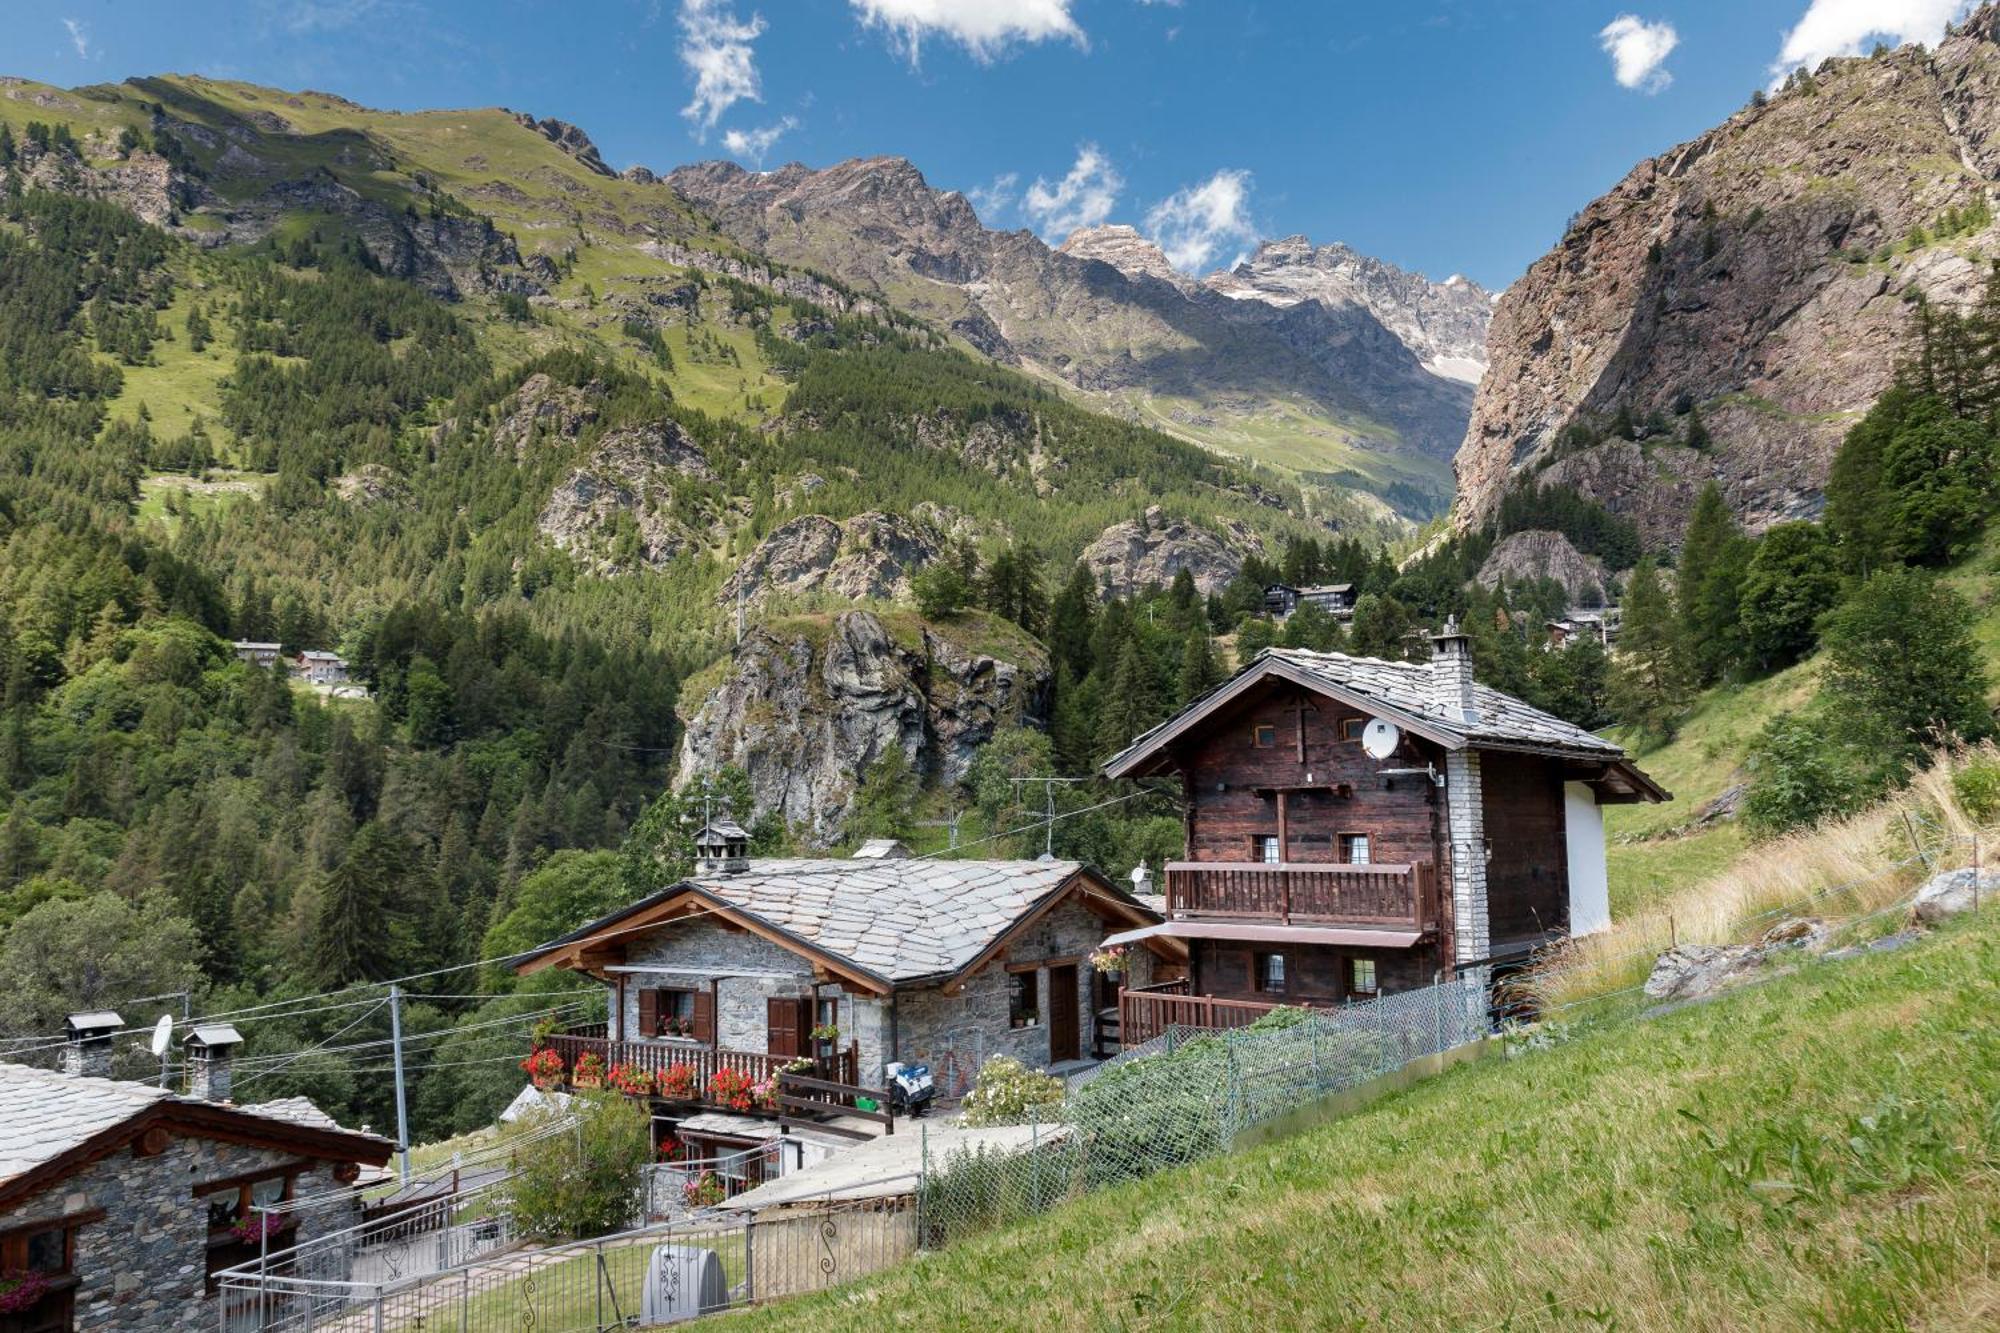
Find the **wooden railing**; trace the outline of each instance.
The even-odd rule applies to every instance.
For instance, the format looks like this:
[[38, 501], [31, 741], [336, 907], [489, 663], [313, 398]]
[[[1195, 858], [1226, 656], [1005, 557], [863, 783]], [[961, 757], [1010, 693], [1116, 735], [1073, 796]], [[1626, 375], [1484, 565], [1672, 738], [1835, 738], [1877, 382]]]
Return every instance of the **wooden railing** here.
[[1213, 917], [1299, 923], [1411, 927], [1421, 932], [1435, 928], [1438, 921], [1438, 882], [1431, 863], [1363, 865], [1309, 862], [1270, 863], [1264, 862], [1169, 862], [1164, 880], [1169, 917]]
[[[596, 1054], [608, 1070], [619, 1065], [632, 1065], [657, 1077], [673, 1066], [684, 1066], [691, 1070], [698, 1100], [713, 1104], [708, 1095], [708, 1084], [716, 1072], [727, 1069], [746, 1075], [755, 1083], [774, 1078], [781, 1067], [792, 1062], [793, 1057], [715, 1048], [686, 1042], [665, 1041], [614, 1041], [600, 1035], [584, 1035], [574, 1032], [553, 1034], [539, 1041], [538, 1047], [554, 1051], [563, 1060], [566, 1086], [573, 1086], [573, 1075], [578, 1059], [587, 1054]], [[826, 1059], [816, 1059], [813, 1072], [838, 1083], [852, 1085], [858, 1083], [859, 1046], [853, 1043]]]
[[1186, 981], [1175, 981], [1148, 987], [1122, 989], [1120, 995], [1121, 1044], [1128, 1049], [1160, 1035], [1171, 1026], [1223, 1030], [1246, 1027], [1278, 1006], [1268, 1003], [1222, 999], [1188, 993]]

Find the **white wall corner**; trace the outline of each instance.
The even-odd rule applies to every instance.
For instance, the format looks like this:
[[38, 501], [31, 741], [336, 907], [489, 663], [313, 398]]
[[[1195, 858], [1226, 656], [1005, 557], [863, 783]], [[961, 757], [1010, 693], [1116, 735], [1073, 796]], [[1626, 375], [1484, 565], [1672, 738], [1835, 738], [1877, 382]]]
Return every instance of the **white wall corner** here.
[[1611, 926], [1606, 848], [1602, 813], [1592, 789], [1581, 781], [1564, 783], [1565, 824], [1571, 936], [1580, 936], [1607, 929]]

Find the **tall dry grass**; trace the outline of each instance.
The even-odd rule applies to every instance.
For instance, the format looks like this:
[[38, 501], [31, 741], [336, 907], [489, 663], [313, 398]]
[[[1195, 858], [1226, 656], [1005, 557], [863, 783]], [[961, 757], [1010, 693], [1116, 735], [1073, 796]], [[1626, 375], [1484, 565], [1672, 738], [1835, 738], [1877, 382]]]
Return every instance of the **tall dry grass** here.
[[1787, 915], [1815, 916], [1831, 921], [1867, 916], [1894, 905], [1937, 870], [1968, 866], [1976, 852], [1984, 865], [2000, 863], [2000, 839], [1963, 804], [1953, 778], [1970, 765], [2000, 769], [2000, 750], [1987, 743], [1939, 752], [1903, 788], [1862, 812], [1754, 845], [1725, 871], [1615, 922], [1610, 929], [1564, 943], [1515, 984], [1542, 1008], [1553, 1010], [1642, 985], [1659, 954], [1678, 943], [1722, 944], [1754, 938]]

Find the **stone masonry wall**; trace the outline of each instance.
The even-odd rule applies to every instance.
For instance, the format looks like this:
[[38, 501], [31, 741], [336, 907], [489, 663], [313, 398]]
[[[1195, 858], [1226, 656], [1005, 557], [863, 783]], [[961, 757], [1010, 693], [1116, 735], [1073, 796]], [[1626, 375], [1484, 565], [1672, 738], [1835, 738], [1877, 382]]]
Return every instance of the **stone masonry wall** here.
[[[1010, 976], [1006, 962], [995, 961], [973, 976], [956, 995], [945, 995], [940, 987], [909, 991], [898, 996], [897, 1033], [903, 1058], [931, 1065], [942, 1096], [961, 1096], [982, 1064], [994, 1055], [1011, 1055], [1033, 1069], [1049, 1065], [1050, 974], [1046, 966], [1036, 969], [1039, 1021], [1030, 1027], [1012, 1028], [1009, 1019]], [[1071, 900], [1044, 917], [1030, 932], [1010, 945], [1006, 961], [1016, 964], [1051, 959], [1077, 962], [1080, 1054], [1088, 1058], [1094, 1044], [1096, 1021], [1092, 992], [1095, 978], [1086, 958], [1115, 927], [1109, 927], [1079, 901]], [[1129, 952], [1133, 968], [1127, 984], [1142, 985], [1151, 982], [1151, 955], [1141, 948]]]
[[[300, 1160], [296, 1155], [202, 1139], [175, 1137], [164, 1153], [142, 1158], [123, 1148], [69, 1177], [0, 1219], [8, 1227], [102, 1208], [107, 1216], [77, 1229], [75, 1327], [108, 1333], [219, 1328], [216, 1299], [205, 1294], [209, 1198], [193, 1194], [198, 1185]], [[358, 1212], [351, 1198], [302, 1211], [296, 1238], [301, 1242], [358, 1223]], [[337, 1189], [330, 1164], [320, 1163], [297, 1177], [297, 1198]]]

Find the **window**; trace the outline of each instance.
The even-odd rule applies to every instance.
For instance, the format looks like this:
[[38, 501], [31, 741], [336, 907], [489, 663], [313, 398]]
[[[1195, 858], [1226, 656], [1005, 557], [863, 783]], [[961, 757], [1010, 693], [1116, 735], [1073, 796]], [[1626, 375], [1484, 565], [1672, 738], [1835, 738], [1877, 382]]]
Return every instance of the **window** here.
[[1343, 741], [1358, 742], [1362, 739], [1366, 724], [1366, 719], [1359, 717], [1344, 718], [1340, 723], [1340, 736]]
[[1254, 859], [1265, 864], [1278, 864], [1281, 860], [1279, 838], [1274, 835], [1258, 835], [1253, 840]]
[[1253, 727], [1253, 745], [1257, 748], [1274, 748], [1276, 744], [1276, 726], [1272, 724], [1258, 724]]
[[1371, 844], [1370, 835], [1363, 833], [1341, 834], [1339, 839], [1340, 859], [1342, 863], [1353, 865], [1371, 865]]
[[0, 1328], [31, 1333], [66, 1333], [74, 1327], [73, 1316], [75, 1278], [72, 1274], [76, 1232], [84, 1223], [102, 1219], [102, 1211], [40, 1223], [0, 1234], [0, 1271], [33, 1271], [49, 1281], [49, 1291], [31, 1306], [0, 1317]]
[[277, 1229], [271, 1233], [270, 1248], [275, 1251], [291, 1245], [289, 1233], [298, 1220], [291, 1212], [261, 1213], [255, 1209], [271, 1209], [293, 1200], [297, 1174], [307, 1167], [296, 1165], [244, 1178], [237, 1178], [195, 1186], [193, 1193], [207, 1204], [208, 1245], [206, 1269], [208, 1290], [212, 1293], [217, 1289], [216, 1274], [255, 1256], [259, 1245], [250, 1237], [260, 1219]]
[[642, 1035], [651, 1037], [666, 1036], [695, 1036], [696, 992], [690, 989], [654, 988], [640, 991], [639, 1027]]
[[1254, 959], [1254, 977], [1256, 990], [1267, 993], [1283, 993], [1286, 988], [1285, 956], [1280, 953], [1258, 953]]
[[1358, 996], [1374, 996], [1377, 992], [1376, 962], [1372, 959], [1356, 958], [1351, 960], [1351, 992]]
[[1009, 973], [1010, 989], [1009, 1018], [1011, 1027], [1016, 1029], [1036, 1026], [1039, 1022], [1038, 983], [1036, 971], [1029, 970]]

